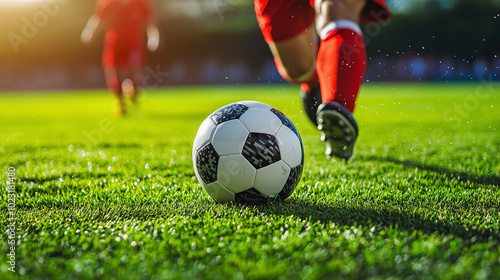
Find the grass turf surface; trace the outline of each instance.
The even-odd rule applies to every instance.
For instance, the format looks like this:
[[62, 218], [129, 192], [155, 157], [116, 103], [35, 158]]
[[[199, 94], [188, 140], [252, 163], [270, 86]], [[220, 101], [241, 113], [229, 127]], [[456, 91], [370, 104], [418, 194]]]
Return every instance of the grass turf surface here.
[[[360, 134], [353, 158], [348, 165], [326, 159], [318, 134], [303, 114], [296, 88], [285, 86], [255, 87], [210, 87], [176, 88], [150, 91], [145, 96], [140, 109], [132, 110], [125, 119], [114, 118], [111, 113], [110, 96], [104, 91], [74, 93], [24, 94], [0, 95], [0, 144], [2, 175], [1, 228], [3, 236], [0, 270], [2, 280], [16, 277], [67, 279], [117, 278], [124, 279], [266, 279], [383, 278], [498, 279], [500, 275], [500, 133], [500, 86], [496, 84], [418, 85], [398, 84], [366, 85], [362, 90], [355, 115], [360, 126]], [[303, 139], [305, 152], [305, 165], [302, 179], [292, 196], [284, 202], [261, 206], [219, 205], [206, 195], [196, 181], [191, 161], [192, 142], [198, 127], [206, 116], [223, 105], [245, 99], [262, 101], [279, 109], [294, 121]], [[7, 256], [9, 252], [7, 167], [17, 168], [15, 188], [15, 273], [8, 270]]]

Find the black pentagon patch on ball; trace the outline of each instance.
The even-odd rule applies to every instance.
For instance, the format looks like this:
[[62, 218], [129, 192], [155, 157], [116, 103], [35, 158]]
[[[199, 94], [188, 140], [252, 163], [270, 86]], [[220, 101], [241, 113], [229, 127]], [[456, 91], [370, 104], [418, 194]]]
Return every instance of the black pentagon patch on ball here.
[[272, 112], [281, 120], [283, 124], [292, 130], [297, 136], [300, 140], [300, 136], [297, 129], [296, 128], [289, 118], [285, 116], [282, 112], [274, 108], [272, 108], [271, 111]]
[[261, 204], [271, 202], [275, 200], [276, 200], [276, 196], [272, 195], [271, 196], [267, 196], [256, 189], [252, 188], [245, 191], [238, 193], [235, 194], [235, 202], [239, 203], [248, 204]]
[[213, 113], [212, 113], [211, 117], [217, 125], [218, 125], [224, 122], [232, 120], [237, 119], [250, 108], [242, 104], [234, 103], [222, 107]]
[[272, 135], [261, 133], [250, 133], [246, 140], [242, 151], [242, 155], [257, 169], [265, 167], [274, 163], [280, 160], [281, 156], [278, 143], [277, 144], [276, 138]]
[[279, 199], [282, 200], [286, 199], [288, 197], [292, 194], [299, 182], [302, 174], [303, 168], [302, 164], [291, 169], [289, 176], [283, 188], [280, 192], [278, 196]]
[[219, 156], [215, 150], [211, 143], [208, 143], [199, 150], [197, 154], [196, 161], [197, 169], [202, 180], [207, 184], [215, 182], [217, 179], [217, 169], [219, 160]]
[[[287, 117], [280, 111], [274, 108], [272, 108], [271, 111], [272, 112], [280, 119], [283, 124], [292, 130], [297, 136], [300, 142], [301, 148], [303, 145], [302, 140], [298, 131], [295, 126], [288, 117]], [[302, 153], [301, 164], [305, 163], [304, 162], [304, 154]], [[303, 148], [302, 148], [302, 152], [303, 151]]]

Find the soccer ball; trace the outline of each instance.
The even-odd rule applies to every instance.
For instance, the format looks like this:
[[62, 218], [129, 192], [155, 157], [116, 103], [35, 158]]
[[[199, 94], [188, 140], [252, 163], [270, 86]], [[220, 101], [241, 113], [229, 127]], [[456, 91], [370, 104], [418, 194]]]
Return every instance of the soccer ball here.
[[227, 105], [215, 111], [203, 121], [195, 137], [192, 156], [194, 168], [198, 181], [206, 192], [219, 203], [235, 202], [249, 204], [259, 204], [289, 197], [295, 189], [302, 175], [304, 156], [301, 137], [292, 122], [280, 111], [266, 104], [254, 101], [242, 101]]

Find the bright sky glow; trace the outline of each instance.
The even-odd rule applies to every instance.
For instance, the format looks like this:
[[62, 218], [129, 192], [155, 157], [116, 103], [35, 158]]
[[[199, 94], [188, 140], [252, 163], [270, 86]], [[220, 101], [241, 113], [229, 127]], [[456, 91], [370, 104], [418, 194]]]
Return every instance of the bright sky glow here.
[[8, 2], [9, 3], [19, 3], [24, 2], [22, 3], [31, 2], [46, 2], [51, 0], [0, 0], [0, 3]]

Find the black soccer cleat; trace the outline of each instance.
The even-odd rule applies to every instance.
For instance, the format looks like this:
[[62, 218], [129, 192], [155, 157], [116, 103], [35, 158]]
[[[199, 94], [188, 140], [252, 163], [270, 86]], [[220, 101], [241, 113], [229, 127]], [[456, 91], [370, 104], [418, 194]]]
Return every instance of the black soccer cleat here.
[[301, 89], [300, 94], [301, 100], [302, 98], [303, 107], [308, 117], [315, 126], [317, 127], [317, 120], [316, 115], [318, 106], [321, 104], [321, 94], [320, 87], [319, 85], [309, 90], [311, 91], [305, 91]]
[[318, 125], [317, 127], [322, 133], [321, 140], [326, 143], [326, 149], [325, 153], [329, 158], [332, 156], [345, 159], [346, 163], [351, 157], [353, 153], [354, 145], [358, 135], [358, 126], [352, 114], [346, 109], [337, 103], [332, 102], [328, 103], [323, 103], [318, 107], [317, 114], [317, 121]]

